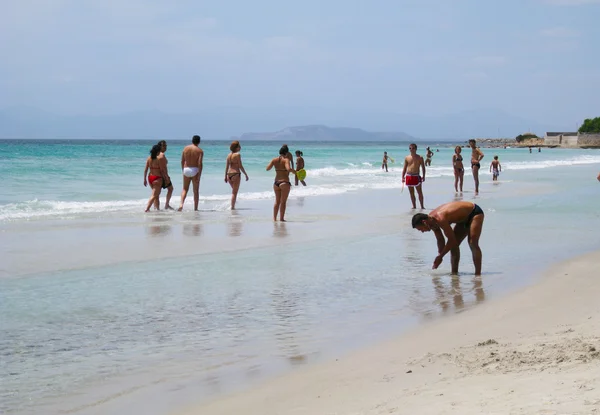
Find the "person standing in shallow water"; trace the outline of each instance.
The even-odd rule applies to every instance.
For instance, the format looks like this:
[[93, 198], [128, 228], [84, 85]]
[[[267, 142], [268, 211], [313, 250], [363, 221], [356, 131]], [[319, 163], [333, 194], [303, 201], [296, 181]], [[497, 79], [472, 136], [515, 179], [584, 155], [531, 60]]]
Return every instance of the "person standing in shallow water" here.
[[475, 184], [475, 195], [479, 194], [479, 176], [478, 174], [481, 167], [480, 161], [484, 158], [484, 155], [480, 149], [476, 147], [476, 140], [473, 139], [469, 140], [469, 145], [472, 150], [471, 159], [471, 164], [473, 176]]
[[463, 192], [464, 171], [463, 158], [461, 154], [462, 150], [461, 146], [455, 146], [455, 153], [452, 158], [455, 180], [454, 186], [456, 192]]
[[289, 159], [287, 156], [289, 153], [288, 147], [284, 145], [279, 152], [279, 156], [271, 160], [265, 170], [270, 171], [274, 166], [276, 173], [273, 189], [275, 194], [275, 200], [273, 212], [273, 220], [276, 221], [278, 213], [280, 222], [285, 222], [285, 217], [287, 201], [291, 188], [289, 177], [290, 172], [294, 174], [297, 172], [291, 167]]
[[[170, 210], [174, 209], [170, 206], [170, 202], [172, 195], [174, 189], [168, 172], [168, 161], [165, 154], [167, 150], [167, 144], [165, 140], [162, 140], [157, 143], [161, 148], [161, 152], [158, 156], [158, 159], [161, 164], [165, 174], [163, 178], [162, 189], [167, 189], [167, 193], [166, 200], [165, 209]], [[157, 200], [154, 207], [158, 208], [160, 202]]]
[[[416, 209], [416, 200], [414, 190], [416, 187], [419, 198], [421, 209], [424, 209], [424, 199], [422, 189], [422, 183], [425, 179], [426, 170], [423, 157], [417, 154], [417, 145], [413, 143], [409, 145], [410, 155], [405, 158], [402, 176], [402, 183], [404, 183], [408, 186], [413, 209]], [[421, 167], [423, 172], [423, 177], [419, 175]]]
[[[150, 196], [145, 212], [148, 212], [153, 205], [159, 210], [159, 205], [154, 203], [159, 199], [162, 187], [163, 179], [165, 175], [162, 165], [158, 160], [158, 156], [161, 150], [161, 146], [157, 144], [153, 146], [150, 152], [150, 155], [147, 159], [144, 174], [144, 186], [147, 187], [149, 183], [152, 190], [151, 198]], [[149, 170], [149, 175], [147, 175]]]
[[193, 183], [194, 203], [194, 210], [197, 211], [199, 202], [199, 187], [203, 164], [203, 150], [199, 148], [200, 136], [194, 135], [192, 139], [192, 144], [185, 147], [182, 153], [181, 165], [183, 176], [183, 187], [180, 205], [177, 211], [182, 211], [189, 188], [190, 183]]
[[388, 162], [389, 156], [387, 155], [387, 151], [384, 151], [384, 153], [382, 163], [382, 171], [384, 168], [387, 173], [388, 171]]
[[[305, 168], [305, 164], [302, 151], [298, 150], [297, 149], [295, 153], [296, 155], [296, 171], [301, 170]], [[299, 181], [304, 186], [306, 186], [306, 182], [303, 180], [299, 180], [297, 175], [295, 175], [295, 186], [298, 186]]]
[[492, 172], [493, 176], [493, 181], [497, 181], [498, 179], [499, 174], [502, 170], [501, 165], [498, 159], [498, 156], [494, 156], [494, 160], [491, 162], [490, 167], [490, 172]]
[[[460, 251], [459, 247], [466, 236], [472, 253], [475, 270], [475, 275], [481, 275], [482, 261], [482, 252], [479, 246], [479, 241], [484, 220], [484, 212], [477, 204], [470, 202], [458, 201], [440, 205], [429, 214], [419, 213], [414, 215], [412, 219], [412, 227], [422, 232], [433, 231], [436, 237], [438, 249], [438, 254], [433, 263], [433, 269], [437, 269], [442, 262], [445, 255], [449, 252], [451, 253], [451, 265], [453, 274], [457, 274], [460, 260]], [[453, 229], [451, 224], [455, 224]]]
[[241, 182], [241, 173], [245, 175], [246, 182], [249, 178], [243, 166], [240, 152], [241, 148], [239, 141], [233, 141], [230, 146], [231, 153], [227, 156], [225, 174], [225, 183], [229, 183], [232, 189], [231, 209], [235, 211], [235, 206], [239, 189]]
[[434, 154], [431, 150], [430, 147], [427, 147], [426, 158], [425, 164], [426, 166], [430, 166], [431, 164], [432, 158]]

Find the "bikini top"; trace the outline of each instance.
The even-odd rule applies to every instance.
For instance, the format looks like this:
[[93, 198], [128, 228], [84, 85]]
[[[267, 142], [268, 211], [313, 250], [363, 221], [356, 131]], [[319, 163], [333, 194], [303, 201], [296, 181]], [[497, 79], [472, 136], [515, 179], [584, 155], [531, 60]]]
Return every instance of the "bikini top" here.
[[[285, 169], [279, 169], [275, 168], [275, 171], [283, 172], [287, 172], [288, 170], [284, 168]], [[279, 158], [280, 162], [283, 157], [283, 156], [280, 155]], [[283, 163], [283, 164], [285, 168], [285, 163]]]
[[462, 156], [458, 156], [458, 154], [455, 159], [457, 162], [462, 162], [463, 160]]

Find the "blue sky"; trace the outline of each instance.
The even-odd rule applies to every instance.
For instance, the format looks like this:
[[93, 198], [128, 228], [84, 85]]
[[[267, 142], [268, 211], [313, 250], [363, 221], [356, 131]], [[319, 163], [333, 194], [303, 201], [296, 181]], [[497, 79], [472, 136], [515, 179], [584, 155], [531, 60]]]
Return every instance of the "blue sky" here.
[[597, 48], [600, 41], [600, 0], [399, 0], [393, 1], [321, 0], [287, 1], [277, 0], [234, 1], [70, 0], [8, 0], [0, 2], [0, 107], [33, 106], [61, 114], [108, 114], [149, 109], [170, 112], [192, 112], [214, 106], [264, 107], [283, 106], [315, 106], [422, 114], [442, 114], [482, 108], [496, 108], [541, 122], [557, 121], [575, 127], [585, 117], [600, 116], [600, 55]]

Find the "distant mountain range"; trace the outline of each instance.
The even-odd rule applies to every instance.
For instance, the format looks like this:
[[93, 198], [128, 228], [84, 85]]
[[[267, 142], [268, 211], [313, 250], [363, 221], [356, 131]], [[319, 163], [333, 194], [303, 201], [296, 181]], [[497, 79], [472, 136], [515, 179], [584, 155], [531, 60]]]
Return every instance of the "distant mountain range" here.
[[255, 133], [244, 133], [239, 138], [240, 141], [253, 140], [275, 141], [283, 143], [290, 141], [389, 141], [403, 141], [414, 140], [415, 138], [403, 132], [368, 132], [364, 130], [356, 128], [334, 128], [322, 125], [309, 125], [305, 126], [288, 127], [275, 132]]
[[[188, 139], [196, 133], [207, 139], [227, 139], [232, 136], [240, 136], [244, 139], [257, 138], [279, 140], [281, 135], [296, 134], [296, 139], [327, 140], [406, 140], [416, 137], [420, 139], [464, 139], [472, 137], [513, 137], [529, 130], [543, 136], [545, 131], [561, 131], [569, 128], [559, 123], [546, 125], [492, 109], [461, 112], [447, 115], [411, 115], [388, 112], [309, 107], [283, 107], [261, 108], [218, 107], [206, 109], [192, 114], [172, 114], [155, 111], [143, 111], [111, 115], [59, 115], [33, 108], [18, 107], [0, 110], [0, 138], [57, 138], [72, 139], [85, 138], [108, 139]], [[278, 131], [274, 133], [243, 133], [248, 131]], [[366, 131], [390, 131], [393, 133], [370, 133]], [[286, 126], [306, 126], [281, 129]], [[343, 127], [331, 128], [325, 126]]]

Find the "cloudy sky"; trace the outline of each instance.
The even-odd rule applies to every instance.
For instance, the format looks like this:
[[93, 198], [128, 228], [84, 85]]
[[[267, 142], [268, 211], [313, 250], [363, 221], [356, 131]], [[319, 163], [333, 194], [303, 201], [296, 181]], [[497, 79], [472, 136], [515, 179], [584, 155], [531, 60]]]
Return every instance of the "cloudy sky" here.
[[600, 115], [600, 55], [597, 48], [600, 41], [600, 0], [296, 0], [222, 0], [209, 2], [197, 0], [0, 0], [0, 5], [0, 107], [29, 106], [64, 114], [107, 114], [150, 109], [171, 112], [191, 112], [214, 106], [265, 107], [298, 105], [387, 111], [421, 114], [441, 114], [474, 109], [495, 108], [542, 122], [560, 121], [573, 126], [583, 118]]

